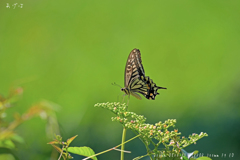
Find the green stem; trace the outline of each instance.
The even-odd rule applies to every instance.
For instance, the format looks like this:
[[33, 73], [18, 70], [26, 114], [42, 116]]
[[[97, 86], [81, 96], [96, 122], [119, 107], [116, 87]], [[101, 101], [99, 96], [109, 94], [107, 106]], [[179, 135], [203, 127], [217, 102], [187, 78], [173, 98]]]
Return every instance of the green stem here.
[[[89, 158], [95, 157], [101, 154], [105, 153], [109, 151], [111, 151], [115, 148], [117, 148], [123, 145], [121, 144], [119, 145], [118, 145], [113, 148], [111, 148], [109, 149], [96, 154], [83, 159], [84, 160], [91, 159]], [[141, 135], [138, 135], [124, 142], [124, 144], [129, 142], [130, 141], [131, 141], [136, 138], [140, 136]]]
[[[151, 152], [150, 147], [149, 149], [147, 142], [146, 144], [146, 140], [145, 140], [141, 137], [138, 138], [142, 141], [146, 148], [147, 152], [147, 154], [150, 158], [152, 160], [150, 152]], [[136, 135], [137, 133], [137, 132], [133, 130], [132, 130]], [[140, 135], [140, 134], [139, 133], [139, 135]], [[148, 140], [149, 142], [149, 139]]]
[[[195, 142], [192, 142], [187, 145], [183, 147], [182, 145], [182, 149], [185, 148], [194, 143]], [[205, 136], [201, 137], [197, 140], [199, 140], [200, 139], [204, 137]]]
[[123, 153], [125, 145], [126, 144], [124, 144], [126, 136], [126, 131], [128, 130], [124, 127], [123, 129], [122, 138], [121, 152], [121, 160], [124, 160], [124, 151]]
[[67, 160], [69, 160], [68, 156], [69, 156], [68, 152], [67, 148], [68, 150], [68, 146], [67, 145], [66, 150]]
[[64, 145], [61, 150], [61, 153], [58, 159], [59, 160], [61, 159], [63, 151]]

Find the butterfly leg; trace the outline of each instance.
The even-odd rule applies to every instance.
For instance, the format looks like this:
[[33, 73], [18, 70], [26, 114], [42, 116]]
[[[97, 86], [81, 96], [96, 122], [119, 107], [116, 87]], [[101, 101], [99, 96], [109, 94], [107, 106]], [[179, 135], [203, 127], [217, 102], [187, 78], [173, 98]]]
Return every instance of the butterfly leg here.
[[128, 96], [128, 100], [127, 105], [128, 107], [130, 97], [130, 93]]
[[117, 97], [117, 102], [119, 102], [119, 97], [121, 93], [119, 93]]
[[124, 101], [126, 94], [123, 95], [123, 99], [122, 103], [124, 103]]

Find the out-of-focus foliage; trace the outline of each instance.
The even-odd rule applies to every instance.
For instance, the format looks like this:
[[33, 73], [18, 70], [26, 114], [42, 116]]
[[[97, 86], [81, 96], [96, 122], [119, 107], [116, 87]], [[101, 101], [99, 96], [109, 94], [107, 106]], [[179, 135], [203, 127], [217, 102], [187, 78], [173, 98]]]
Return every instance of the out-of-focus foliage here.
[[[13, 104], [19, 99], [23, 92], [23, 88], [19, 87], [15, 89], [11, 89], [9, 95], [5, 97], [1, 95], [0, 96], [0, 151], [1, 149], [0, 155], [0, 159], [11, 160], [11, 159], [15, 159], [14, 156], [14, 152], [16, 148], [15, 142], [16, 143], [25, 143], [25, 141], [22, 137], [22, 136], [17, 133], [16, 128], [24, 122], [29, 120], [37, 116], [42, 118], [43, 119], [47, 120], [46, 129], [47, 135], [53, 135], [53, 133], [57, 133], [59, 132], [58, 128], [58, 124], [55, 113], [56, 107], [56, 106], [51, 103], [46, 101], [42, 101], [36, 104], [29, 108], [29, 110], [21, 115], [17, 112], [12, 115], [8, 115], [8, 110], [12, 107], [17, 107]], [[13, 118], [10, 122], [5, 120], [7, 116], [11, 116], [11, 120]], [[38, 136], [34, 137], [37, 138]]]
[[[94, 151], [91, 148], [87, 147], [71, 147], [70, 145], [73, 140], [77, 137], [77, 135], [70, 138], [66, 141], [67, 142], [62, 141], [62, 137], [58, 135], [56, 135], [54, 141], [49, 142], [48, 144], [51, 144], [60, 154], [59, 158], [57, 159], [63, 158], [64, 160], [73, 159], [73, 158], [70, 153], [76, 154], [88, 157], [92, 156], [91, 157], [91, 159], [96, 160], [98, 159], [93, 155], [95, 155]], [[59, 147], [60, 145], [61, 147], [61, 148]]]
[[[110, 121], [111, 113], [93, 107], [95, 103], [118, 101], [123, 101], [119, 88], [111, 85], [114, 81], [123, 87], [124, 79], [124, 71], [128, 55], [133, 48], [141, 49], [142, 61], [146, 76], [150, 76], [157, 85], [166, 87], [154, 101], [145, 99], [141, 100], [131, 97], [129, 103], [131, 110], [146, 117], [149, 124], [160, 120], [177, 119], [178, 123], [176, 127], [181, 129], [183, 136], [192, 133], [206, 132], [209, 136], [187, 150], [198, 150], [202, 153], [209, 154], [227, 155], [226, 160], [231, 153], [235, 153], [231, 160], [239, 159], [240, 126], [240, 103], [239, 99], [240, 87], [239, 79], [240, 57], [240, 26], [239, 22], [240, 8], [240, 1], [200, 0], [202, 1], [182, 0], [165, 1], [161, 0], [152, 1], [132, 0], [114, 1], [110, 0], [100, 1], [95, 0], [87, 1], [51, 1], [43, 0], [39, 1], [25, 0], [20, 1], [0, 0], [0, 93], [6, 95], [11, 84], [23, 84], [24, 94], [17, 104], [17, 111], [21, 115], [33, 104], [44, 98], [58, 104], [62, 107], [57, 114], [60, 126], [60, 132], [63, 137], [79, 136], [72, 144], [76, 146], [89, 146], [97, 153], [121, 142], [121, 136], [122, 128]], [[17, 128], [17, 132], [26, 142], [16, 144], [16, 153], [20, 159], [31, 160], [37, 160], [48, 159], [52, 154], [52, 147], [46, 144], [50, 141], [46, 136], [44, 123], [38, 118], [34, 118]], [[130, 159], [140, 154], [145, 154], [145, 149], [138, 140], [131, 144], [126, 144], [126, 149], [134, 148], [131, 154], [126, 155], [126, 159]], [[115, 151], [99, 156], [99, 159], [110, 159], [119, 156], [119, 152]], [[16, 111], [16, 107], [8, 109], [8, 115], [13, 115]], [[23, 4], [23, 7], [13, 8], [14, 3]], [[7, 115], [6, 120], [11, 123], [11, 117]], [[127, 133], [127, 140], [134, 135]], [[9, 2], [10, 8], [6, 7]]]

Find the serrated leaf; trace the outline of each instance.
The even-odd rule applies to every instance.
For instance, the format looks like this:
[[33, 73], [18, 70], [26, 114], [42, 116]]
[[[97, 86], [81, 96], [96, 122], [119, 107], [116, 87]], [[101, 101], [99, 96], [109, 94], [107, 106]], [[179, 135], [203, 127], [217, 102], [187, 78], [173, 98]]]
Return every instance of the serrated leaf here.
[[204, 157], [200, 157], [195, 160], [213, 160], [211, 158], [203, 156]]
[[70, 143], [79, 135], [76, 135], [72, 137], [67, 140], [67, 144], [70, 145]]
[[[95, 153], [90, 147], [69, 147], [68, 149], [68, 153], [69, 152], [80, 155], [88, 157], [96, 154]], [[97, 159], [95, 156], [91, 158], [94, 160], [98, 160]]]

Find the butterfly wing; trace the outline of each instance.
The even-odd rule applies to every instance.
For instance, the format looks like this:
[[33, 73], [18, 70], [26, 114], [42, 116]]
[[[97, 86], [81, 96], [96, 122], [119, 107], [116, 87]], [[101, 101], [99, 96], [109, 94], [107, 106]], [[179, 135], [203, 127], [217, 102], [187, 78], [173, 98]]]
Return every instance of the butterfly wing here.
[[168, 89], [164, 87], [160, 87], [155, 84], [149, 77], [145, 77], [144, 80], [145, 81], [140, 80], [135, 84], [137, 85], [133, 85], [131, 91], [133, 92], [137, 92], [141, 94], [148, 99], [153, 100], [155, 99], [156, 95], [160, 94], [156, 91], [159, 89]]
[[156, 96], [156, 95], [160, 94], [156, 91], [159, 89], [165, 89], [167, 88], [157, 86], [149, 77], [145, 77], [145, 73], [142, 64], [140, 51], [137, 49], [133, 49], [130, 54], [128, 58], [127, 63], [125, 69], [125, 87], [123, 90], [125, 93], [129, 95], [130, 94], [138, 99], [142, 99], [140, 95], [136, 94], [138, 93], [142, 94], [144, 96], [148, 99], [150, 99], [154, 100]]
[[140, 51], [137, 49], [133, 49], [129, 55], [126, 65], [125, 70], [125, 80], [124, 78], [125, 82], [125, 87], [129, 87], [127, 86], [134, 80], [140, 77], [144, 77], [145, 75], [145, 74], [141, 61], [142, 63], [141, 58]]

